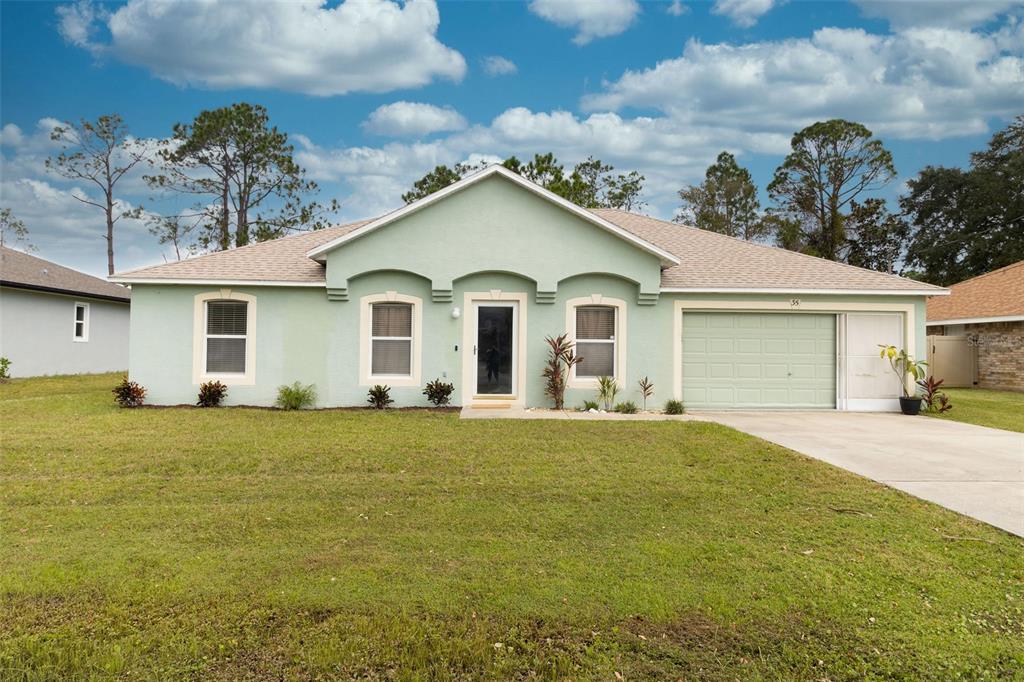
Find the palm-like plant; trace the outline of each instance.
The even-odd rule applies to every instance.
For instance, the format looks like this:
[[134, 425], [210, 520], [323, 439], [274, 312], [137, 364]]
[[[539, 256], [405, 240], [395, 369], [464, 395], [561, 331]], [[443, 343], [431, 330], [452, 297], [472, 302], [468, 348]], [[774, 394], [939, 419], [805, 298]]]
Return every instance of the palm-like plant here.
[[891, 345], [879, 344], [881, 358], [887, 359], [893, 372], [899, 379], [904, 397], [910, 399], [911, 395], [907, 388], [907, 377], [911, 377], [915, 383], [926, 375], [927, 362], [921, 361], [916, 361], [909, 355], [905, 349], [899, 349]]
[[643, 401], [643, 411], [646, 411], [646, 402], [653, 394], [654, 386], [647, 376], [646, 376], [639, 380], [638, 384], [640, 389]]
[[554, 408], [560, 410], [564, 409], [564, 399], [568, 376], [574, 366], [583, 360], [582, 356], [577, 356], [573, 348], [574, 345], [566, 333], [556, 337], [546, 336], [545, 340], [549, 347], [548, 352], [548, 358], [542, 374], [546, 381], [545, 388], [545, 394], [554, 402]]
[[610, 411], [614, 403], [616, 395], [618, 394], [619, 388], [615, 379], [611, 377], [601, 376], [598, 379], [598, 399], [603, 403], [605, 410]]

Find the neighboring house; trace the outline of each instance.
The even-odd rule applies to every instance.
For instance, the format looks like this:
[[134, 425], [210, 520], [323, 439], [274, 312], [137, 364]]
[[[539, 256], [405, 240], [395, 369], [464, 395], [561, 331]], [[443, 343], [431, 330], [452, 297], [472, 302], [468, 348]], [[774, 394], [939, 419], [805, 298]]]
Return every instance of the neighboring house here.
[[795, 408], [896, 409], [899, 384], [878, 356], [878, 343], [891, 343], [924, 354], [924, 300], [944, 289], [617, 210], [585, 210], [499, 166], [491, 166], [436, 193], [382, 217], [120, 274], [113, 280], [133, 285], [130, 375], [149, 390], [148, 400], [163, 404], [194, 402], [199, 383], [215, 378], [229, 384], [228, 403], [272, 405], [279, 386], [297, 381], [316, 385], [320, 406], [362, 405], [372, 384], [388, 384], [397, 406], [426, 404], [421, 387], [436, 377], [455, 383], [454, 404], [485, 407], [549, 405], [541, 375], [547, 351], [545, 337], [569, 333], [584, 360], [570, 376], [566, 402], [573, 407], [594, 396], [599, 375], [614, 376], [621, 387], [620, 400], [640, 400], [636, 382], [646, 375], [655, 384], [654, 406], [676, 396], [692, 408]]
[[[929, 334], [942, 337], [960, 337], [960, 344], [951, 338], [943, 347], [948, 349], [947, 354], [958, 354], [949, 359], [951, 366], [957, 361], [971, 369], [977, 387], [1024, 391], [1024, 261], [1022, 261], [953, 285], [949, 296], [929, 299], [927, 306], [927, 325]], [[939, 362], [946, 362], [939, 347]]]
[[122, 370], [128, 368], [129, 318], [130, 291], [124, 287], [6, 247], [0, 247], [0, 355], [11, 360], [11, 375], [17, 377], [64, 374], [93, 373]]

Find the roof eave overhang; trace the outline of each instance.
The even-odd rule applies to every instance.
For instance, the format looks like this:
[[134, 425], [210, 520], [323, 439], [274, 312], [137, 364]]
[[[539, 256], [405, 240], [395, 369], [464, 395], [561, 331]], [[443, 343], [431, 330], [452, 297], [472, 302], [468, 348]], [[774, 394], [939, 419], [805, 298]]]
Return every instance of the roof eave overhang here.
[[201, 279], [179, 278], [148, 278], [125, 276], [110, 276], [107, 281], [123, 284], [189, 285], [210, 286], [263, 286], [323, 288], [327, 286], [325, 281], [314, 282], [308, 281], [262, 280], [226, 279], [205, 278]]
[[327, 252], [440, 201], [447, 197], [494, 175], [499, 175], [517, 184], [527, 190], [555, 204], [580, 218], [605, 230], [630, 243], [634, 246], [659, 258], [663, 268], [679, 264], [679, 259], [672, 254], [634, 235], [626, 230], [524, 178], [500, 165], [495, 164], [487, 167], [423, 198], [411, 203], [346, 234], [307, 252], [306, 256], [319, 262], [325, 262]]
[[929, 320], [925, 321], [927, 326], [953, 325], [960, 324], [978, 324], [1004, 322], [1024, 321], [1024, 314], [1015, 314], [1013, 315], [994, 316], [965, 318], [956, 318]]
[[50, 293], [81, 298], [88, 298], [113, 302], [130, 304], [130, 296], [117, 296], [85, 292], [78, 290], [67, 289], [2, 280], [0, 280], [0, 286], [11, 288], [29, 290], [44, 293]]
[[904, 290], [896, 289], [852, 289], [830, 288], [811, 288], [753, 287], [733, 288], [711, 287], [661, 287], [660, 293], [700, 293], [723, 294], [792, 294], [815, 295], [861, 295], [884, 296], [944, 296], [950, 293], [948, 289]]

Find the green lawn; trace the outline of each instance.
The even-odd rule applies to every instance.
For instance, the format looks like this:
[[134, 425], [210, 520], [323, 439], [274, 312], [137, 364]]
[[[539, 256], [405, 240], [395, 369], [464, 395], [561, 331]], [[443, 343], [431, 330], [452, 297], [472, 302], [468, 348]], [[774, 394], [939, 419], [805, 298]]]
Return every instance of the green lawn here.
[[1024, 393], [1016, 392], [979, 389], [945, 389], [954, 408], [940, 415], [930, 414], [929, 416], [1019, 432], [1024, 432]]
[[1020, 679], [1024, 672], [1024, 540], [722, 426], [696, 422], [461, 421], [450, 413], [349, 411], [290, 413], [251, 409], [115, 409], [109, 397], [114, 375], [18, 381], [0, 387], [0, 679], [485, 679], [506, 678], [779, 680]]

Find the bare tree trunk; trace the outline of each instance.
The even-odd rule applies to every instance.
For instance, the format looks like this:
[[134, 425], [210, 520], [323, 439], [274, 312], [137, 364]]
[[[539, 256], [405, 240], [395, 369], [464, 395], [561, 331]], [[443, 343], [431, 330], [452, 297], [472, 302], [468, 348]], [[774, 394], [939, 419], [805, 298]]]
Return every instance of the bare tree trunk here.
[[222, 187], [222, 211], [220, 223], [221, 232], [219, 241], [221, 250], [228, 250], [231, 246], [231, 240], [229, 218], [229, 183], [225, 176]]
[[249, 238], [248, 219], [247, 214], [248, 208], [245, 197], [239, 197], [239, 201], [238, 212], [236, 222], [235, 240], [236, 246], [243, 246], [249, 243]]
[[108, 276], [113, 275], [115, 271], [114, 260], [114, 220], [113, 216], [114, 206], [112, 192], [112, 188], [106, 192], [106, 230], [107, 254]]

